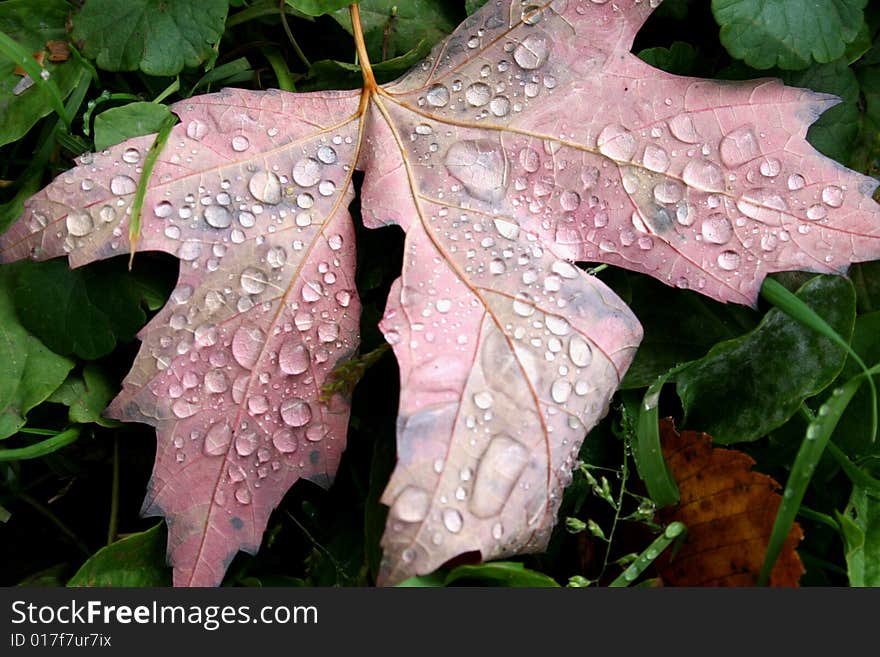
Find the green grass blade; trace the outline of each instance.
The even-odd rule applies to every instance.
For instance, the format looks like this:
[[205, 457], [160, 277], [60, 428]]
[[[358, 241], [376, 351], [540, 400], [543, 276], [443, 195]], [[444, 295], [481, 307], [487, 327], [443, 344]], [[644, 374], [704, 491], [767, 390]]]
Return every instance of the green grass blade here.
[[161, 125], [158, 133], [144, 160], [143, 170], [137, 186], [135, 196], [132, 203], [129, 230], [130, 252], [129, 269], [131, 269], [140, 234], [141, 224], [141, 215], [148, 184], [156, 162], [168, 139], [171, 131], [177, 120], [176, 115], [170, 114]]
[[785, 543], [804, 496], [808, 484], [837, 424], [865, 377], [864, 373], [854, 377], [841, 387], [835, 388], [828, 400], [823, 404], [814, 420], [809, 425], [787, 480], [780, 505], [773, 526], [765, 555], [765, 559], [757, 582], [759, 586], [767, 585], [774, 565]]
[[761, 290], [761, 295], [769, 302], [796, 320], [809, 327], [846, 350], [849, 355], [861, 368], [868, 381], [872, 393], [871, 398], [872, 409], [871, 426], [871, 436], [876, 437], [878, 428], [877, 388], [870, 371], [864, 362], [847, 341], [826, 323], [824, 319], [776, 280], [768, 277], [764, 281]]
[[64, 122], [69, 130], [71, 123], [71, 119], [64, 105], [64, 99], [56, 84], [48, 77], [42, 77], [49, 72], [41, 66], [26, 49], [5, 33], [0, 30], [0, 53], [22, 68], [36, 84], [47, 90], [50, 102], [54, 110]]
[[56, 451], [67, 445], [76, 441], [80, 435], [81, 427], [74, 427], [45, 440], [29, 446], [20, 448], [0, 449], [0, 462], [16, 461], [37, 458], [41, 457]]
[[633, 443], [634, 455], [639, 475], [646, 485], [649, 496], [658, 507], [673, 505], [678, 502], [680, 495], [679, 490], [662, 454], [659, 432], [659, 398], [663, 386], [680, 368], [675, 368], [657, 379], [647, 390], [638, 411], [636, 423], [636, 439]]
[[625, 587], [630, 586], [647, 567], [665, 550], [686, 532], [686, 526], [677, 520], [668, 525], [663, 533], [648, 546], [624, 571], [607, 586], [612, 587]]
[[835, 460], [850, 480], [854, 484], [875, 492], [880, 492], [880, 481], [871, 476], [852, 462], [844, 452], [832, 442], [829, 442], [827, 446], [829, 453]]

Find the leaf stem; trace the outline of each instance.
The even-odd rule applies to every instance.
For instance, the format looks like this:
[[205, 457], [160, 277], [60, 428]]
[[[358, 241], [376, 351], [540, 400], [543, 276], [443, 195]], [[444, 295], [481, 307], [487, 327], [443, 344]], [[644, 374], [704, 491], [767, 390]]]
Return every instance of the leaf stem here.
[[119, 449], [118, 436], [114, 436], [113, 443], [113, 451], [112, 474], [110, 515], [108, 525], [107, 545], [111, 545], [116, 540], [118, 533], [119, 490], [120, 486]]
[[311, 63], [300, 47], [293, 34], [287, 19], [286, 13], [285, 0], [280, 0], [279, 7], [280, 17], [283, 28], [293, 48], [295, 53], [307, 69], [311, 68]]
[[361, 68], [364, 81], [364, 87], [365, 97], [369, 94], [375, 92], [378, 88], [371, 66], [365, 43], [363, 31], [360, 18], [359, 8], [357, 4], [351, 4], [349, 8], [351, 16], [353, 33], [355, 40], [358, 57]]

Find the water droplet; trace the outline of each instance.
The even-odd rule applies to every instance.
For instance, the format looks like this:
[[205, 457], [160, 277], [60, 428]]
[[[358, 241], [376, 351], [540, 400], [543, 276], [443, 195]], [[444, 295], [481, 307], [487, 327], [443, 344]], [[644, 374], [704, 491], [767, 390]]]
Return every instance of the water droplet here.
[[661, 147], [650, 144], [645, 149], [643, 160], [643, 165], [648, 169], [660, 173], [666, 172], [670, 164], [670, 159], [668, 153]]
[[234, 440], [236, 452], [241, 456], [249, 456], [256, 450], [258, 443], [256, 433], [249, 431], [238, 434]]
[[767, 158], [762, 161], [759, 168], [761, 174], [766, 177], [773, 177], [778, 176], [781, 171], [781, 163], [778, 159], [772, 158]]
[[112, 178], [110, 182], [110, 189], [112, 193], [119, 196], [134, 193], [137, 188], [136, 182], [128, 176], [120, 175]]
[[231, 349], [233, 357], [239, 365], [248, 370], [252, 368], [256, 363], [260, 355], [261, 350], [265, 340], [265, 336], [261, 330], [254, 326], [243, 325], [238, 328], [233, 336]]
[[793, 174], [788, 177], [787, 185], [789, 190], [794, 191], [804, 188], [806, 183], [805, 179], [802, 175], [798, 174]]
[[336, 341], [339, 336], [339, 325], [334, 321], [325, 321], [318, 326], [317, 333], [319, 340], [324, 343], [328, 343]]
[[569, 345], [569, 357], [574, 365], [581, 368], [587, 367], [591, 363], [592, 357], [592, 350], [588, 342], [578, 335], [576, 335], [571, 338]]
[[844, 192], [840, 187], [833, 185], [829, 185], [822, 190], [822, 201], [827, 205], [833, 208], [837, 208], [842, 206], [844, 199]]
[[513, 53], [513, 60], [522, 68], [528, 70], [534, 70], [540, 68], [547, 60], [549, 55], [550, 49], [547, 37], [541, 34], [529, 34], [516, 47]]
[[720, 142], [720, 155], [723, 162], [728, 166], [733, 167], [737, 167], [747, 162], [752, 160], [760, 155], [760, 150], [757, 139], [752, 129], [748, 126], [743, 126], [728, 133]]
[[205, 388], [212, 393], [224, 393], [228, 388], [228, 381], [223, 371], [219, 369], [212, 369], [205, 374], [204, 381]]
[[828, 216], [827, 210], [824, 205], [818, 204], [814, 204], [809, 207], [806, 212], [806, 219], [813, 221], [817, 221], [823, 219]]
[[531, 298], [525, 294], [518, 294], [513, 301], [513, 310], [515, 314], [521, 317], [528, 317], [535, 313], [535, 307]]
[[248, 398], [248, 411], [255, 415], [261, 415], [268, 410], [269, 406], [267, 398], [263, 395], [256, 395]]
[[282, 246], [277, 246], [269, 249], [266, 255], [266, 260], [267, 264], [274, 269], [277, 269], [283, 267], [287, 259], [287, 252]]
[[226, 207], [219, 205], [210, 205], [205, 208], [203, 215], [205, 222], [209, 225], [215, 228], [221, 229], [229, 227], [232, 222], [232, 216], [230, 212]]
[[680, 114], [669, 119], [668, 124], [672, 135], [684, 143], [698, 143], [701, 139], [692, 118], [689, 114]]
[[290, 431], [286, 429], [279, 429], [273, 434], [272, 439], [273, 446], [280, 452], [285, 453], [290, 453], [296, 451], [298, 444], [295, 435]]
[[232, 138], [231, 142], [231, 146], [234, 151], [238, 152], [242, 152], [248, 149], [250, 145], [249, 139], [243, 135], [237, 135]]
[[257, 171], [251, 178], [248, 184], [248, 188], [252, 196], [257, 200], [263, 203], [274, 205], [280, 203], [282, 196], [282, 186], [279, 178], [275, 173], [267, 171]]
[[506, 435], [501, 434], [494, 437], [487, 447], [479, 462], [469, 508], [474, 515], [481, 518], [493, 517], [501, 510], [528, 462], [529, 452], [523, 444]]
[[327, 426], [320, 423], [309, 425], [305, 433], [306, 440], [313, 442], [318, 442], [324, 439], [327, 434]]
[[497, 218], [493, 220], [493, 222], [496, 229], [501, 236], [509, 240], [516, 240], [519, 235], [520, 230], [518, 224], [512, 221], [505, 219]]
[[215, 424], [209, 428], [206, 434], [204, 445], [204, 451], [207, 455], [214, 456], [219, 456], [226, 453], [232, 437], [232, 429], [224, 422], [220, 422]]
[[314, 303], [320, 300], [323, 294], [323, 286], [318, 281], [305, 281], [302, 288], [301, 293], [303, 300], [308, 303]]
[[129, 148], [124, 151], [122, 157], [123, 161], [130, 164], [136, 164], [140, 159], [141, 155], [139, 151], [135, 148]]
[[243, 291], [248, 294], [260, 294], [266, 289], [268, 282], [265, 272], [252, 267], [247, 267], [241, 274], [240, 279], [240, 283]]
[[571, 324], [564, 318], [557, 315], [548, 314], [545, 318], [545, 324], [547, 328], [553, 335], [560, 336], [566, 336], [571, 330]]
[[566, 211], [571, 212], [577, 209], [581, 202], [580, 196], [577, 192], [571, 191], [566, 191], [561, 194], [560, 199], [560, 207]]
[[448, 299], [439, 299], [435, 304], [436, 310], [441, 313], [447, 313], [452, 307], [452, 301]]
[[187, 240], [181, 244], [177, 252], [178, 257], [182, 260], [188, 262], [196, 260], [201, 255], [202, 249], [202, 245], [200, 242], [193, 240]]
[[564, 379], [557, 379], [551, 386], [551, 396], [554, 402], [561, 404], [567, 402], [572, 390], [572, 386], [570, 382]]
[[426, 94], [427, 103], [435, 107], [444, 107], [448, 104], [450, 96], [448, 89], [444, 86], [440, 84], [433, 84], [428, 90]]
[[633, 134], [621, 125], [615, 124], [609, 124], [599, 134], [597, 142], [599, 150], [603, 155], [618, 161], [629, 161], [635, 153], [636, 147], [636, 140]]
[[493, 402], [493, 398], [492, 394], [488, 391], [482, 391], [473, 395], [473, 401], [477, 408], [482, 410], [486, 410], [490, 408]]
[[279, 367], [284, 374], [295, 375], [303, 373], [308, 369], [309, 365], [310, 354], [304, 345], [298, 344], [290, 339], [282, 344], [278, 357]]
[[683, 197], [683, 189], [678, 183], [671, 181], [663, 181], [654, 186], [653, 191], [654, 198], [658, 203], [669, 204], [679, 202]]
[[486, 139], [455, 142], [447, 152], [444, 163], [450, 174], [462, 183], [470, 195], [479, 200], [494, 203], [504, 197], [508, 183], [508, 165], [506, 156], [499, 143]]
[[156, 217], [164, 219], [169, 217], [173, 214], [174, 210], [173, 206], [170, 202], [166, 201], [161, 201], [154, 206], [154, 214]]
[[288, 426], [295, 427], [301, 427], [307, 424], [310, 420], [312, 416], [311, 408], [307, 402], [298, 398], [290, 398], [282, 402], [280, 409], [281, 418]]
[[504, 531], [503, 526], [500, 522], [496, 522], [492, 527], [491, 532], [492, 536], [495, 540], [499, 540], [503, 537]]
[[740, 255], [734, 251], [727, 250], [719, 254], [717, 258], [717, 262], [720, 269], [727, 271], [733, 271], [739, 267], [741, 260]]
[[444, 526], [449, 532], [454, 533], [460, 532], [463, 526], [463, 519], [459, 511], [449, 508], [448, 508], [443, 511], [442, 517]]
[[313, 158], [303, 158], [294, 165], [292, 173], [293, 179], [295, 183], [303, 187], [311, 187], [319, 182], [321, 175], [321, 165], [319, 161]]
[[701, 232], [704, 239], [709, 242], [715, 244], [725, 244], [730, 240], [733, 234], [733, 229], [731, 223], [726, 216], [719, 213], [715, 213], [706, 218], [702, 223]]
[[691, 160], [685, 165], [682, 175], [683, 181], [689, 186], [704, 192], [719, 192], [724, 191], [724, 179], [722, 170], [715, 164], [709, 161], [695, 160]]
[[317, 152], [317, 156], [320, 161], [325, 164], [334, 164], [337, 160], [337, 153], [331, 146], [323, 145], [318, 148]]
[[580, 270], [570, 263], [563, 260], [556, 260], [551, 266], [551, 271], [566, 279], [577, 279], [580, 275]]
[[234, 497], [240, 504], [245, 505], [249, 505], [252, 499], [252, 495], [250, 491], [246, 485], [242, 484], [235, 489]]
[[186, 129], [186, 133], [188, 137], [197, 141], [203, 139], [208, 133], [208, 125], [201, 120], [195, 119], [188, 123]]
[[404, 489], [398, 496], [391, 507], [391, 514], [402, 522], [412, 523], [421, 522], [427, 515], [430, 505], [430, 496], [428, 492], [420, 488], [409, 486]]
[[76, 237], [82, 237], [90, 233], [93, 228], [93, 222], [92, 218], [88, 213], [77, 211], [71, 211], [66, 218], [66, 226], [69, 234]]
[[489, 102], [492, 96], [491, 88], [483, 82], [477, 82], [468, 86], [465, 93], [465, 98], [468, 103], [473, 106], [478, 107], [482, 106]]
[[490, 101], [490, 112], [497, 117], [503, 117], [508, 115], [510, 108], [510, 100], [505, 96], [497, 96]]

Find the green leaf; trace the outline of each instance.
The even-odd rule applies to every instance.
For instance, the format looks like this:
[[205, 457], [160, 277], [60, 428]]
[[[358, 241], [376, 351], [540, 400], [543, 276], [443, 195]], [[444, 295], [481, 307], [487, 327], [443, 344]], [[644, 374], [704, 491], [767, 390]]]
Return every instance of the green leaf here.
[[608, 587], [629, 587], [649, 565], [665, 550], [678, 540], [680, 540], [686, 532], [686, 527], [682, 522], [674, 521], [667, 526], [662, 534], [658, 537], [638, 556], [634, 562], [625, 569], [623, 573], [610, 583]]
[[104, 418], [101, 414], [117, 391], [116, 387], [105, 373], [97, 365], [89, 364], [84, 369], [81, 375], [72, 373], [62, 384], [46, 401], [59, 403], [69, 407], [69, 421], [76, 423], [94, 423], [107, 427], [120, 426], [118, 422]]
[[[65, 0], [9, 0], [0, 4], [0, 30], [28, 51], [35, 53], [45, 50], [47, 41], [54, 40], [66, 40], [65, 23], [69, 8]], [[54, 111], [50, 92], [45, 86], [36, 84], [18, 94], [12, 92], [23, 78], [14, 73], [17, 64], [0, 56], [0, 145], [8, 144], [20, 138], [39, 120]], [[71, 58], [64, 62], [45, 62], [45, 68], [62, 98], [68, 96], [76, 86], [86, 70], [75, 58]]]
[[131, 535], [103, 548], [85, 562], [75, 575], [68, 582], [68, 587], [126, 587], [171, 586], [171, 570], [166, 565], [166, 530], [163, 522], [146, 531]]
[[55, 352], [65, 355], [74, 354], [89, 361], [112, 352], [118, 340], [129, 341], [144, 324], [146, 317], [141, 305], [141, 294], [121, 260], [101, 262], [71, 271], [63, 258], [38, 263], [22, 263], [19, 269], [18, 282], [14, 295], [17, 308], [22, 324], [39, 337]]
[[465, 11], [469, 16], [473, 14], [485, 4], [486, 4], [487, 0], [465, 0]]
[[287, 5], [309, 16], [319, 16], [331, 13], [335, 11], [346, 7], [351, 4], [351, 0], [285, 0]]
[[691, 44], [679, 41], [675, 41], [669, 48], [663, 47], [648, 48], [639, 52], [637, 56], [647, 63], [668, 72], [679, 75], [700, 75], [702, 71], [702, 62], [697, 51]]
[[[309, 70], [307, 78], [299, 84], [298, 88], [303, 91], [331, 89], [354, 89], [359, 88], [364, 84], [360, 65], [332, 60], [321, 60], [313, 63]], [[378, 83], [382, 84], [395, 80], [424, 58], [426, 54], [430, 51], [431, 45], [428, 41], [423, 40], [412, 50], [404, 54], [373, 65], [372, 69]]]
[[164, 121], [171, 115], [167, 106], [149, 102], [135, 102], [126, 105], [109, 109], [97, 115], [94, 122], [94, 137], [96, 150], [102, 150], [132, 137], [152, 134], [158, 132]]
[[850, 500], [843, 514], [838, 516], [841, 525], [845, 546], [845, 554], [850, 585], [860, 587], [880, 587], [880, 497], [856, 485], [853, 490]]
[[[820, 392], [834, 380], [842, 369], [846, 355], [844, 349], [776, 308], [768, 312], [756, 329], [741, 337], [718, 344], [702, 359], [694, 363], [676, 377], [678, 392], [685, 410], [685, 425], [710, 433], [716, 442], [723, 444], [754, 440], [781, 425], [798, 410], [803, 400]], [[796, 295], [846, 340], [851, 336], [855, 317], [855, 297], [852, 285], [847, 279], [835, 276], [816, 276], [799, 289]]]
[[[417, 47], [422, 40], [432, 45], [438, 42], [455, 28], [462, 17], [459, 12], [453, 9], [452, 3], [440, 2], [433, 0], [364, 0], [359, 3], [362, 26], [366, 44], [373, 66], [382, 61], [403, 55]], [[340, 9], [333, 14], [333, 18], [348, 32], [352, 33], [351, 19], [348, 9]]]
[[0, 273], [0, 440], [9, 437], [25, 424], [25, 416], [29, 410], [46, 399], [62, 383], [74, 364], [71, 360], [55, 354], [23, 327], [17, 318], [12, 299], [12, 287], [9, 269]]
[[444, 585], [448, 586], [455, 582], [467, 580], [488, 585], [515, 587], [560, 587], [554, 579], [543, 573], [528, 569], [521, 563], [498, 561], [475, 565], [464, 565], [456, 567], [445, 577]]
[[631, 276], [632, 284], [629, 304], [643, 326], [644, 336], [635, 357], [621, 384], [622, 389], [642, 388], [651, 384], [660, 376], [679, 364], [702, 358], [717, 342], [737, 337], [750, 330], [757, 324], [757, 314], [749, 308], [732, 304], [721, 304], [692, 291], [674, 289], [645, 276]]
[[111, 71], [127, 71], [139, 69], [151, 76], [174, 76], [185, 67], [196, 67], [208, 59], [223, 33], [228, 6], [227, 0], [202, 0], [198, 3], [187, 0], [89, 0], [73, 18], [73, 38], [82, 44], [82, 51], [88, 57], [94, 59], [100, 68]]
[[851, 146], [859, 131], [860, 121], [859, 104], [859, 81], [843, 57], [831, 63], [822, 65], [814, 65], [804, 71], [794, 72], [779, 71], [778, 73], [785, 83], [793, 86], [804, 87], [820, 92], [830, 93], [839, 96], [843, 102], [827, 110], [808, 130], [808, 139], [812, 145], [824, 154], [840, 161], [847, 161], [850, 155]]
[[775, 66], [791, 70], [806, 68], [813, 61], [828, 63], [844, 55], [848, 43], [855, 40], [864, 22], [863, 10], [868, 0], [784, 0], [712, 0], [712, 9], [715, 19], [721, 27], [720, 40], [731, 55], [758, 69], [767, 69]]

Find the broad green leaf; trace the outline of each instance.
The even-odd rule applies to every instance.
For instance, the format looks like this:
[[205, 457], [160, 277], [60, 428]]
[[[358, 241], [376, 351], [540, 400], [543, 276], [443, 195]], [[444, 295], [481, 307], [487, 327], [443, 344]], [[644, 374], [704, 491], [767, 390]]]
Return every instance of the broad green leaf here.
[[639, 58], [651, 65], [671, 73], [682, 75], [697, 75], [707, 73], [703, 68], [703, 63], [696, 49], [691, 44], [679, 41], [675, 41], [670, 47], [657, 47], [645, 49], [638, 53]]
[[164, 521], [149, 530], [131, 535], [103, 548], [85, 562], [73, 577], [66, 584], [70, 587], [130, 587], [169, 586], [171, 581], [171, 570], [166, 565], [165, 553], [166, 533]]
[[[0, 31], [33, 53], [44, 51], [48, 40], [66, 40], [65, 23], [69, 9], [68, 3], [63, 0], [9, 0], [0, 4]], [[15, 73], [16, 64], [0, 55], [0, 145], [4, 145], [19, 139], [40, 119], [53, 111], [48, 91], [37, 83], [17, 94], [13, 91], [23, 78]], [[84, 73], [84, 67], [73, 57], [64, 62], [49, 62], [47, 56], [44, 67], [59, 90], [62, 97], [66, 97], [76, 86]]]
[[482, 7], [486, 2], [488, 0], [465, 0], [465, 10], [468, 15], [472, 14]]
[[848, 43], [855, 39], [864, 22], [863, 9], [868, 0], [783, 0], [712, 0], [712, 11], [721, 28], [720, 39], [731, 55], [744, 61], [754, 68], [767, 69], [776, 66], [789, 70], [806, 68], [813, 61], [828, 63], [842, 56]]
[[351, 2], [351, 0], [285, 0], [287, 5], [309, 16], [319, 16], [332, 13], [337, 10], [347, 7]]
[[156, 133], [170, 114], [167, 106], [160, 104], [148, 102], [135, 102], [124, 106], [112, 108], [96, 115], [94, 125], [94, 137], [96, 150], [102, 150], [132, 137]]
[[445, 577], [444, 585], [448, 586], [456, 582], [465, 581], [487, 585], [492, 585], [514, 587], [559, 587], [558, 583], [546, 574], [526, 568], [522, 563], [499, 561], [476, 565], [464, 565], [456, 567]]
[[[452, 3], [440, 2], [433, 0], [365, 0], [359, 3], [361, 19], [367, 48], [374, 65], [385, 60], [403, 55], [417, 47], [423, 40], [432, 45], [438, 42], [455, 28], [461, 16], [453, 7]], [[350, 15], [348, 9], [341, 9], [332, 14], [336, 21], [351, 34], [352, 29]]]
[[830, 93], [840, 97], [842, 102], [825, 112], [808, 130], [808, 140], [821, 152], [833, 158], [843, 161], [848, 160], [852, 144], [859, 131], [860, 118], [858, 105], [859, 101], [859, 84], [854, 72], [847, 64], [846, 59], [842, 58], [828, 64], [814, 65], [803, 71], [794, 72], [778, 71], [780, 77], [789, 85], [807, 88], [820, 92]]
[[753, 328], [757, 322], [756, 312], [742, 306], [731, 304], [722, 304], [687, 290], [675, 290], [645, 277], [632, 277], [630, 305], [644, 327], [644, 337], [634, 360], [621, 383], [623, 389], [641, 388], [650, 385], [660, 376], [677, 365], [700, 358], [716, 343], [737, 337]]
[[20, 268], [14, 295], [18, 312], [22, 322], [30, 331], [37, 335], [55, 352], [66, 355], [74, 354], [85, 359], [96, 359], [112, 351], [118, 340], [129, 341], [144, 323], [145, 317], [139, 292], [121, 261], [96, 264], [85, 268], [70, 270], [62, 260], [53, 260], [42, 263], [34, 263]]
[[853, 491], [848, 505], [844, 513], [840, 518], [846, 553], [845, 554], [850, 585], [860, 587], [880, 587], [880, 497], [856, 485]]
[[202, 0], [196, 3], [186, 0], [88, 0], [73, 18], [73, 38], [82, 44], [83, 53], [96, 61], [100, 68], [111, 71], [129, 71], [139, 69], [150, 75], [159, 76], [177, 75], [184, 67], [196, 67], [208, 59], [223, 32], [228, 6], [227, 0]]
[[[321, 60], [313, 63], [305, 80], [299, 84], [299, 88], [304, 91], [328, 89], [338, 89], [359, 88], [362, 83], [361, 66], [354, 64], [332, 60]], [[373, 72], [379, 84], [395, 80], [421, 60], [430, 49], [431, 45], [428, 41], [421, 41], [415, 48], [404, 54], [384, 61], [372, 66]]]
[[105, 372], [96, 366], [89, 364], [84, 368], [82, 374], [71, 374], [63, 384], [49, 397], [47, 401], [64, 404], [69, 407], [69, 421], [76, 423], [95, 423], [106, 427], [119, 426], [118, 422], [104, 418], [101, 414], [117, 391], [115, 386]]
[[[685, 410], [685, 425], [707, 432], [719, 443], [725, 444], [756, 439], [782, 424], [795, 413], [803, 400], [820, 392], [834, 380], [843, 366], [846, 352], [827, 339], [776, 309], [771, 309], [753, 332], [739, 338], [719, 343], [706, 356], [676, 376], [677, 388]], [[810, 280], [796, 294], [845, 339], [851, 335], [855, 316], [855, 299], [852, 284], [842, 277], [818, 276]]]
[[52, 352], [41, 342], [27, 331], [18, 320], [12, 300], [12, 284], [10, 271], [0, 271], [0, 439], [7, 438], [24, 425], [27, 412], [48, 397], [63, 381], [73, 366], [73, 362]]

